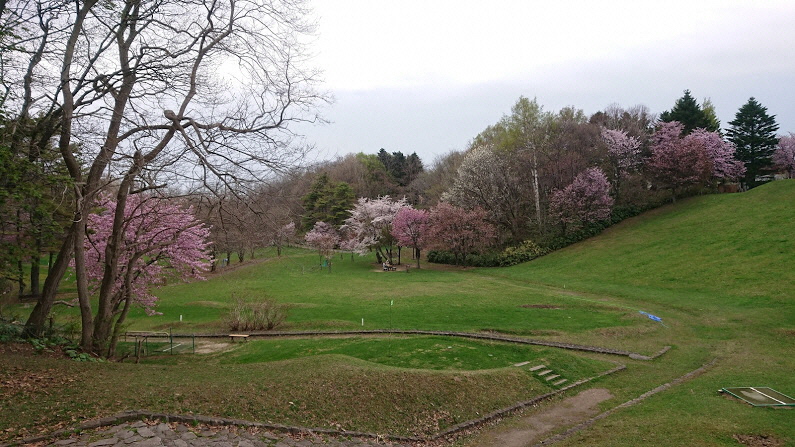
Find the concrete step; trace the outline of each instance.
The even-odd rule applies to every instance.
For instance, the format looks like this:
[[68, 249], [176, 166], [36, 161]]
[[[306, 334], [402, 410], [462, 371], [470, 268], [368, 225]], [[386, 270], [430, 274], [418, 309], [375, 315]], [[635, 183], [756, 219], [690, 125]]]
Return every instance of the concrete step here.
[[558, 386], [563, 384], [563, 383], [567, 382], [567, 379], [562, 379], [558, 381], [553, 383], [554, 386]]
[[539, 369], [545, 368], [545, 365], [539, 365], [529, 368], [529, 371], [533, 372], [534, 371], [541, 370]]
[[515, 367], [521, 367], [526, 365], [530, 363], [529, 361], [524, 361], [526, 362], [522, 362], [514, 364]]
[[553, 374], [546, 377], [545, 378], [546, 381], [550, 381], [556, 379], [560, 377], [560, 375], [554, 374]]
[[548, 369], [547, 370], [541, 371], [537, 373], [539, 377], [540, 376], [544, 376], [553, 372], [552, 370]]

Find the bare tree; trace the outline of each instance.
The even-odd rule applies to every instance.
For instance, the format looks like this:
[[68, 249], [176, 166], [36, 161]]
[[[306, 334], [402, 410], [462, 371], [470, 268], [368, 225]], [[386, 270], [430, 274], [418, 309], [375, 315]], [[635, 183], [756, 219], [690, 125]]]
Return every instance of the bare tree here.
[[525, 192], [530, 188], [522, 173], [513, 167], [517, 165], [513, 156], [503, 151], [496, 151], [489, 144], [472, 148], [466, 155], [458, 170], [458, 174], [451, 189], [442, 195], [441, 200], [468, 209], [481, 208], [487, 212], [490, 220], [503, 228], [503, 234], [509, 234], [512, 241], [521, 241], [526, 234], [529, 222], [529, 210], [533, 208]]
[[[49, 22], [49, 31], [29, 32], [17, 44], [29, 48], [27, 62], [3, 80], [29, 86], [33, 93], [17, 101], [18, 108], [32, 114], [48, 110], [59, 116], [58, 148], [74, 182], [75, 206], [73, 220], [41, 297], [27, 323], [29, 333], [40, 333], [69, 260], [73, 254], [83, 321], [82, 347], [101, 353], [108, 352], [112, 311], [107, 298], [117, 277], [120, 230], [128, 195], [176, 184], [189, 191], [211, 184], [244, 185], [297, 163], [305, 151], [295, 144], [290, 122], [317, 120], [311, 110], [322, 97], [314, 89], [317, 73], [300, 69], [306, 63], [301, 37], [312, 30], [305, 18], [309, 14], [301, 0], [232, 0], [225, 2], [198, 0], [127, 0], [110, 3], [91, 1], [19, 1], [7, 5], [8, 13], [30, 23]], [[98, 192], [111, 180], [116, 194], [116, 228], [107, 244], [103, 277], [96, 314], [92, 316], [86, 284], [83, 245], [85, 216]], [[60, 74], [55, 79], [46, 75], [54, 71]]]

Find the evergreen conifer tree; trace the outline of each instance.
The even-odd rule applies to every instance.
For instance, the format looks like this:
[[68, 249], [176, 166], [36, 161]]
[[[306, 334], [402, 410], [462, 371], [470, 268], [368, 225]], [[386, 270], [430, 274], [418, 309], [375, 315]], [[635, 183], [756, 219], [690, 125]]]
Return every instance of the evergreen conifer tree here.
[[779, 127], [775, 119], [775, 115], [767, 115], [767, 109], [752, 97], [737, 112], [733, 121], [729, 122], [730, 127], [727, 132], [728, 139], [736, 146], [736, 157], [745, 164], [746, 170], [744, 181], [745, 186], [750, 188], [757, 185], [756, 178], [762, 171], [771, 165], [771, 158], [778, 142], [776, 132]]
[[687, 135], [697, 128], [702, 128], [711, 131], [717, 131], [719, 126], [717, 127], [714, 119], [713, 121], [692, 96], [689, 90], [685, 90], [683, 96], [677, 100], [673, 108], [660, 114], [660, 121], [667, 122], [678, 121], [684, 125], [683, 135]]
[[349, 215], [348, 209], [352, 206], [355, 196], [351, 186], [345, 182], [336, 182], [331, 180], [326, 172], [322, 172], [312, 184], [309, 192], [302, 199], [305, 211], [302, 217], [302, 225], [304, 229], [311, 230], [316, 222], [321, 221], [340, 226]]

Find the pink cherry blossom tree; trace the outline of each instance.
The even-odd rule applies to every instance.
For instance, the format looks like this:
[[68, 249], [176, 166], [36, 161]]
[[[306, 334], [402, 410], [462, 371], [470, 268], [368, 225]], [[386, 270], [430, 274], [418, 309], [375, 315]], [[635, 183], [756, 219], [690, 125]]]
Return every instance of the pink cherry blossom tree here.
[[665, 123], [661, 123], [652, 137], [652, 156], [649, 162], [650, 169], [658, 187], [671, 190], [673, 202], [684, 188], [709, 181], [713, 174], [713, 164], [704, 147], [699, 141], [692, 139], [684, 141], [681, 136], [684, 125], [675, 121]]
[[775, 166], [779, 169], [786, 170], [789, 178], [795, 178], [795, 134], [791, 133], [787, 136], [782, 136], [772, 157], [772, 160]]
[[602, 128], [601, 132], [601, 136], [608, 149], [608, 157], [613, 173], [613, 185], [616, 198], [620, 195], [621, 182], [628, 172], [638, 168], [641, 164], [643, 160], [641, 149], [641, 143], [639, 139], [628, 135], [625, 131], [612, 129]]
[[563, 189], [555, 191], [550, 198], [550, 217], [562, 225], [564, 232], [595, 222], [609, 219], [614, 201], [609, 194], [610, 186], [606, 176], [600, 168], [589, 168], [577, 175], [572, 183]]
[[405, 198], [398, 200], [393, 200], [388, 195], [375, 199], [359, 198], [355, 206], [350, 212], [351, 216], [345, 220], [344, 230], [350, 232], [357, 243], [355, 248], [357, 253], [364, 255], [370, 251], [375, 251], [378, 257], [392, 264], [393, 258], [393, 249], [396, 241], [391, 232], [394, 218], [399, 210], [409, 206]]
[[463, 265], [466, 261], [466, 257], [470, 254], [482, 251], [493, 243], [496, 237], [496, 231], [493, 225], [487, 221], [487, 212], [479, 208], [468, 210], [451, 205], [445, 202], [441, 202], [436, 207], [432, 208], [429, 214], [427, 239], [431, 248], [447, 250], [453, 253], [457, 264]]
[[746, 170], [744, 164], [735, 158], [736, 148], [732, 143], [724, 140], [722, 136], [716, 132], [711, 132], [704, 129], [695, 129], [681, 141], [686, 145], [690, 144], [701, 147], [712, 164], [712, 178], [721, 181], [735, 181], [739, 179], [744, 175]]
[[339, 232], [331, 225], [322, 221], [317, 221], [312, 228], [305, 236], [306, 242], [311, 246], [317, 249], [322, 259], [325, 258], [328, 266], [329, 271], [331, 271], [331, 258], [335, 247], [339, 243], [340, 239]]
[[417, 268], [420, 269], [420, 260], [421, 250], [425, 244], [425, 239], [428, 229], [429, 216], [427, 211], [423, 210], [419, 210], [409, 207], [404, 207], [398, 211], [394, 218], [391, 232], [393, 236], [401, 246], [412, 247], [417, 261]]
[[[108, 243], [113, 229], [117, 203], [109, 196], [103, 194], [97, 202], [98, 212], [89, 215], [87, 222], [89, 232], [85, 240], [85, 266], [90, 290], [95, 293], [99, 291], [103, 278], [110, 274], [115, 279], [109, 296], [100, 296], [96, 315], [92, 320], [91, 310], [84, 302], [80, 305], [84, 324], [84, 348], [90, 345], [94, 347], [101, 346], [107, 349], [102, 355], [112, 356], [123, 324], [132, 305], [139, 305], [150, 315], [154, 314], [157, 297], [150, 293], [150, 287], [165, 283], [166, 276], [184, 279], [196, 278], [203, 279], [202, 274], [211, 268], [208, 246], [210, 230], [195, 218], [192, 208], [182, 206], [172, 200], [134, 195], [128, 197], [124, 215], [120, 245], [116, 250], [119, 256], [115, 271], [107, 272], [111, 265], [105, 258]], [[101, 334], [109, 334], [110, 340], [98, 339]], [[90, 333], [93, 324], [93, 339], [85, 339]]]

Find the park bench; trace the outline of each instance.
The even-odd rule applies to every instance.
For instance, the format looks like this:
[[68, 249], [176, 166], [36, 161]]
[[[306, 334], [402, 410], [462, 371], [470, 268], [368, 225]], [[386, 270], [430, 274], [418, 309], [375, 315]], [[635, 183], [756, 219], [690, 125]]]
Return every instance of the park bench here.
[[249, 336], [248, 334], [229, 334], [229, 335], [231, 342], [235, 342], [237, 340], [247, 341]]
[[397, 269], [397, 267], [390, 264], [383, 263], [383, 270], [386, 271], [396, 271]]

